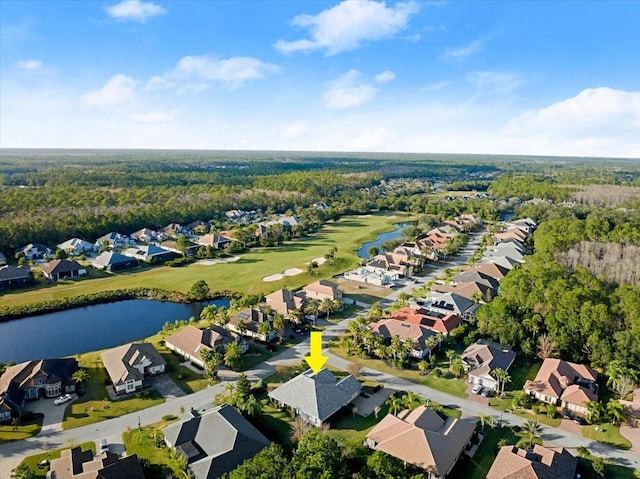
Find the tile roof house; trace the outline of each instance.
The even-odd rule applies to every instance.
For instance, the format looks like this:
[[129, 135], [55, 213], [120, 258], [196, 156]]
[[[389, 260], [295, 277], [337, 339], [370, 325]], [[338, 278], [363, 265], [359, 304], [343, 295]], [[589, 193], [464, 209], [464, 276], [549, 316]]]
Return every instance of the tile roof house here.
[[206, 329], [199, 329], [191, 325], [187, 325], [175, 333], [165, 339], [165, 345], [177, 354], [181, 356], [204, 369], [205, 364], [200, 355], [200, 350], [216, 350], [220, 352], [224, 352], [226, 345], [236, 340], [228, 331], [216, 325]]
[[535, 444], [532, 452], [512, 446], [501, 447], [490, 469], [487, 474], [486, 479], [515, 479], [519, 478], [528, 479], [572, 479], [576, 478], [577, 459], [564, 448], [548, 448]]
[[455, 328], [463, 323], [463, 318], [454, 314], [444, 314], [427, 310], [429, 309], [406, 307], [398, 310], [391, 314], [389, 318], [423, 326], [436, 332], [440, 332], [446, 336]]
[[295, 310], [301, 310], [303, 307], [305, 302], [305, 298], [304, 294], [299, 292], [297, 294], [286, 289], [282, 289], [265, 296], [266, 304], [275, 312], [288, 316]]
[[67, 259], [51, 260], [49, 263], [42, 267], [42, 271], [45, 277], [53, 281], [55, 281], [67, 278], [74, 278], [87, 274], [86, 268], [82, 266], [76, 261]]
[[[380, 335], [384, 337], [386, 343], [389, 343], [394, 336], [398, 336], [403, 340], [411, 339], [413, 346], [409, 353], [413, 357], [420, 359], [424, 358], [432, 350], [427, 346], [428, 338], [433, 336], [437, 338], [436, 332], [424, 326], [395, 319], [387, 318], [368, 325], [369, 329], [376, 335]], [[439, 341], [434, 344], [438, 345]]]
[[449, 285], [433, 284], [430, 289], [434, 292], [447, 293], [455, 293], [468, 299], [473, 301], [477, 296], [480, 301], [490, 301], [493, 297], [496, 291], [483, 282], [472, 281], [470, 282], [459, 282], [454, 285]]
[[139, 263], [137, 259], [128, 257], [113, 251], [105, 251], [91, 261], [92, 266], [97, 269], [101, 269], [112, 272], [137, 267]]
[[165, 372], [166, 362], [151, 344], [147, 343], [129, 343], [106, 351], [100, 354], [105, 368], [112, 382], [116, 394], [125, 394], [134, 392], [144, 387], [144, 377], [160, 374]]
[[227, 244], [231, 243], [232, 240], [229, 238], [216, 233], [208, 234], [197, 238], [197, 244], [204, 246], [210, 246], [216, 249], [223, 249]]
[[265, 309], [261, 309], [247, 308], [230, 316], [228, 322], [225, 327], [234, 332], [245, 336], [252, 337], [264, 342], [269, 341], [275, 338], [277, 333], [273, 328], [265, 335], [260, 332], [260, 325], [264, 323], [271, 323], [271, 318]]
[[66, 449], [61, 452], [60, 458], [53, 459], [50, 464], [50, 479], [145, 479], [141, 464], [136, 454], [131, 455], [121, 458], [116, 454], [105, 452], [94, 457], [91, 450], [83, 451], [79, 446], [71, 449]]
[[162, 239], [158, 232], [155, 231], [148, 228], [143, 228], [139, 230], [130, 234], [130, 237], [137, 241], [148, 242], [155, 241], [159, 239]]
[[307, 299], [316, 299], [320, 301], [327, 299], [334, 301], [342, 301], [343, 299], [342, 293], [337, 284], [325, 279], [320, 280], [307, 285], [302, 289]]
[[79, 368], [76, 360], [72, 358], [64, 358], [62, 359], [47, 359], [27, 361], [10, 367], [0, 377], [0, 421], [20, 416], [25, 399], [36, 399], [42, 397], [51, 398], [56, 397], [64, 393], [71, 393], [75, 391], [75, 383], [72, 379], [72, 375]]
[[374, 256], [372, 260], [366, 263], [366, 268], [372, 271], [390, 272], [389, 271], [395, 272], [402, 276], [410, 276], [412, 271], [412, 265], [404, 263], [404, 256], [393, 253], [384, 253]]
[[29, 267], [25, 266], [17, 266], [8, 265], [0, 267], [0, 289], [10, 287], [14, 287], [27, 286], [33, 282], [33, 276]]
[[507, 372], [516, 358], [516, 353], [512, 351], [509, 347], [494, 343], [480, 340], [466, 348], [462, 354], [462, 359], [468, 372], [469, 382], [496, 390], [498, 389], [498, 381], [490, 374], [495, 370], [500, 368]]
[[365, 444], [370, 448], [384, 452], [406, 463], [425, 470], [429, 479], [446, 478], [458, 460], [468, 447], [475, 430], [477, 418], [464, 418], [458, 419], [449, 417], [445, 420], [439, 414], [425, 406], [420, 406], [412, 411], [405, 410], [396, 416], [389, 414], [367, 434]]
[[136, 243], [133, 240], [127, 236], [116, 232], [111, 232], [98, 238], [97, 238], [94, 244], [96, 250], [102, 250], [107, 245], [112, 248], [119, 249]]
[[544, 402], [560, 406], [565, 409], [580, 414], [586, 414], [587, 410], [585, 403], [598, 400], [597, 372], [586, 366], [558, 359], [546, 358], [543, 363], [535, 379], [526, 381], [523, 389], [529, 394]]
[[343, 407], [348, 406], [360, 393], [361, 385], [351, 374], [339, 380], [327, 369], [322, 368], [316, 375], [310, 369], [288, 381], [268, 394], [270, 398], [282, 407], [286, 406], [292, 408], [298, 416], [311, 425], [320, 426]]
[[69, 254], [74, 256], [78, 256], [87, 253], [93, 252], [95, 249], [95, 245], [79, 238], [73, 238], [57, 245], [57, 248], [61, 249]]
[[453, 280], [457, 283], [468, 283], [475, 282], [486, 286], [496, 291], [497, 291], [499, 285], [498, 280], [491, 276], [483, 272], [476, 270], [469, 270], [469, 269], [454, 276]]
[[169, 425], [162, 430], [167, 445], [175, 448], [186, 458], [188, 467], [196, 479], [216, 479], [231, 471], [269, 445], [270, 441], [232, 407], [228, 405], [222, 405], [208, 411], [201, 415], [194, 411], [183, 416], [180, 422]]
[[495, 279], [498, 281], [502, 280], [508, 273], [511, 270], [495, 263], [483, 263], [474, 267], [466, 269], [464, 272], [477, 272], [486, 275]]

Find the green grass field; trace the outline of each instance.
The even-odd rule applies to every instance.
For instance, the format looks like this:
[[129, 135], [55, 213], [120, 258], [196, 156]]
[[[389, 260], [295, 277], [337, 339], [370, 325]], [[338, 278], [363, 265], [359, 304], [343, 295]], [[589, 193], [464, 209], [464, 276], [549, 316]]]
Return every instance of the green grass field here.
[[[187, 293], [194, 282], [201, 279], [206, 281], [212, 290], [229, 290], [252, 294], [269, 292], [285, 287], [294, 289], [321, 278], [327, 278], [344, 271], [360, 263], [356, 253], [362, 243], [375, 238], [378, 233], [393, 230], [392, 224], [410, 219], [409, 215], [399, 213], [374, 215], [363, 217], [346, 217], [335, 223], [328, 223], [317, 233], [311, 237], [290, 242], [280, 247], [272, 248], [259, 248], [242, 255], [239, 261], [233, 263], [210, 265], [193, 264], [178, 268], [165, 267], [147, 268], [96, 278], [62, 282], [34, 289], [0, 295], [0, 306], [17, 305], [125, 288], [142, 287], [152, 287]], [[332, 246], [338, 249], [335, 262], [331, 265], [325, 263], [318, 268], [315, 275], [309, 277], [306, 272], [306, 264], [325, 255]], [[261, 278], [295, 267], [302, 269], [303, 273], [272, 282], [264, 282]]]
[[627, 450], [631, 448], [631, 444], [627, 439], [620, 435], [619, 428], [610, 424], [601, 424], [597, 425], [587, 425], [582, 427], [582, 434], [583, 436], [609, 445], [616, 448]]
[[43, 421], [43, 416], [39, 414], [27, 420], [23, 420], [19, 425], [15, 426], [8, 424], [4, 424], [0, 425], [0, 443], [21, 440], [36, 436], [40, 433]]

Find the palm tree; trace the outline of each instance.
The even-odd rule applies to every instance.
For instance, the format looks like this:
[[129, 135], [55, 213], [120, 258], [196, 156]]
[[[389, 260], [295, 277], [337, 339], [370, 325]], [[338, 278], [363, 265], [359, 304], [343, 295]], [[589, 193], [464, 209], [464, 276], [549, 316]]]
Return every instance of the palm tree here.
[[427, 361], [423, 360], [422, 360], [417, 363], [418, 371], [419, 369], [421, 375], [424, 375], [428, 369], [429, 368], [429, 364]]
[[262, 413], [262, 406], [260, 402], [256, 398], [256, 397], [250, 394], [242, 402], [241, 408], [249, 417], [254, 417]]
[[355, 343], [352, 336], [345, 336], [342, 340], [342, 345], [345, 349], [347, 353], [347, 354], [351, 355], [355, 345]]
[[267, 340], [269, 335], [273, 329], [272, 323], [268, 321], [264, 321], [259, 324], [257, 329], [257, 333], [263, 337], [265, 341]]
[[77, 384], [82, 385], [87, 381], [89, 380], [90, 376], [88, 372], [84, 369], [82, 368], [75, 371], [72, 375], [72, 380], [76, 382]]
[[425, 344], [429, 350], [429, 357], [431, 357], [433, 353], [433, 350], [438, 343], [438, 339], [436, 335], [431, 335], [425, 340]]
[[309, 299], [305, 307], [305, 311], [313, 315], [313, 326], [315, 326], [318, 313], [320, 309], [320, 303], [318, 300], [314, 299]]
[[285, 316], [280, 313], [276, 313], [273, 318], [273, 326], [278, 332], [278, 334], [282, 342], [284, 337], [286, 329], [288, 325], [288, 322]]
[[449, 369], [451, 369], [453, 359], [457, 354], [454, 349], [450, 349], [446, 351], [446, 356], [449, 361]]
[[611, 423], [616, 426], [622, 423], [626, 418], [624, 411], [624, 407], [620, 401], [616, 399], [610, 399], [606, 406], [607, 414]]
[[485, 425], [489, 425], [490, 427], [494, 427], [496, 421], [494, 416], [489, 415], [481, 413], [479, 413], [479, 417], [481, 425], [482, 431], [483, 433], [484, 431]]
[[461, 357], [462, 356], [456, 355], [452, 360], [450, 370], [452, 374], [456, 377], [459, 377], [463, 375], [465, 371], [465, 364]]
[[498, 387], [502, 397], [504, 394], [504, 388], [507, 383], [511, 381], [511, 378], [507, 372], [507, 371], [501, 368], [497, 368], [493, 371], [493, 375], [498, 382]]
[[602, 418], [604, 411], [603, 405], [597, 401], [590, 401], [585, 403], [587, 410], [587, 417], [590, 423], [599, 422]]
[[319, 308], [322, 312], [326, 313], [326, 319], [329, 320], [331, 314], [336, 311], [336, 306], [335, 302], [331, 299], [329, 298], [325, 298], [319, 306]]
[[237, 341], [233, 341], [226, 346], [226, 350], [224, 356], [224, 362], [226, 366], [232, 369], [239, 367], [242, 361], [242, 353], [240, 345]]
[[399, 397], [394, 394], [388, 399], [387, 399], [386, 403], [389, 407], [390, 412], [395, 415], [396, 414], [403, 408], [404, 404], [403, 400]]
[[412, 410], [421, 405], [424, 404], [424, 399], [419, 396], [411, 391], [409, 391], [403, 398], [403, 404], [406, 409]]
[[540, 433], [541, 435], [542, 429], [538, 421], [534, 419], [529, 419], [524, 422], [522, 429], [528, 442], [529, 449], [531, 450], [536, 439], [540, 439], [539, 438]]

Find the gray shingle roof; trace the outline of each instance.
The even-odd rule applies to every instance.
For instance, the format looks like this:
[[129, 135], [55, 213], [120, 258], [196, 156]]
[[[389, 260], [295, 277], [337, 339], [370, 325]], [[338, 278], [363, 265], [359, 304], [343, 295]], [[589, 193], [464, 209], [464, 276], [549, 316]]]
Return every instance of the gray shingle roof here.
[[166, 440], [170, 445], [179, 449], [188, 457], [189, 466], [197, 479], [211, 479], [216, 478], [234, 469], [245, 460], [252, 457], [271, 443], [264, 436], [233, 408], [227, 404], [209, 411], [202, 415], [190, 415], [181, 422], [166, 427], [163, 431]]
[[323, 422], [336, 413], [339, 409], [348, 404], [360, 393], [361, 385], [351, 374], [339, 381], [328, 369], [321, 369], [316, 376], [310, 369], [295, 377], [270, 393], [268, 397], [293, 408], [311, 417], [316, 418]]

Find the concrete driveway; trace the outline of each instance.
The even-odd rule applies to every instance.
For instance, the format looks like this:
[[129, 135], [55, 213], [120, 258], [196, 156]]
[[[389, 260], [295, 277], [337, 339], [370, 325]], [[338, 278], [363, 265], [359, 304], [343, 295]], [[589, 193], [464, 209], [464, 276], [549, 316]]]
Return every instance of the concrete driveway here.
[[55, 398], [45, 399], [38, 399], [38, 400], [25, 403], [25, 409], [34, 413], [40, 413], [44, 415], [42, 430], [42, 432], [63, 431], [61, 426], [64, 416], [64, 412], [68, 406], [74, 402], [79, 397], [74, 392], [72, 395], [72, 400], [60, 405], [55, 405], [54, 402]]

